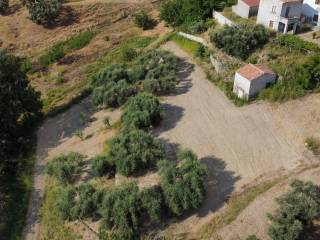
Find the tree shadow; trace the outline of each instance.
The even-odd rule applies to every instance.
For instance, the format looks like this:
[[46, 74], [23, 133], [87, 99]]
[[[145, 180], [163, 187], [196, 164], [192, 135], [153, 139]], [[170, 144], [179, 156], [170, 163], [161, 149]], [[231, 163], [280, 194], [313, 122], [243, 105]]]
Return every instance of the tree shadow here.
[[58, 61], [58, 65], [67, 65], [72, 64], [81, 60], [84, 56], [79, 54], [75, 54], [75, 55], [66, 56], [61, 59]]
[[188, 62], [184, 59], [180, 59], [179, 65], [179, 69], [177, 73], [177, 75], [178, 83], [175, 91], [171, 94], [169, 95], [174, 96], [175, 96], [187, 93], [189, 91], [192, 86], [192, 80], [190, 77], [191, 73], [194, 71], [195, 65]]
[[208, 173], [206, 180], [206, 197], [201, 207], [197, 212], [197, 216], [202, 217], [206, 216], [210, 212], [214, 212], [221, 208], [228, 200], [230, 196], [234, 190], [235, 183], [241, 179], [241, 176], [236, 176], [234, 172], [226, 170], [226, 163], [221, 159], [217, 158], [213, 156], [206, 156], [208, 157], [201, 158], [200, 162], [206, 166]]

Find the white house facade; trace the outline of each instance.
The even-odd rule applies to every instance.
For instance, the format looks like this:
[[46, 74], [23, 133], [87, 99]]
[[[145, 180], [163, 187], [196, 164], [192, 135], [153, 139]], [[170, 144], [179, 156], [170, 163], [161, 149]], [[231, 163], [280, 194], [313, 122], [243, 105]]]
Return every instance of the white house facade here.
[[248, 64], [238, 70], [235, 74], [234, 84], [233, 91], [239, 98], [244, 99], [249, 99], [255, 97], [263, 89], [269, 84], [273, 84], [276, 80], [276, 76], [272, 70], [267, 67], [263, 65], [258, 65]]
[[260, 0], [238, 0], [238, 1], [237, 5], [232, 6], [232, 10], [233, 12], [241, 17], [246, 18], [248, 18], [252, 16], [257, 16], [259, 7]]
[[261, 0], [260, 3], [257, 19], [257, 23], [258, 23], [282, 33], [286, 33], [290, 31], [295, 32], [300, 23], [301, 16], [303, 7], [302, 0]]
[[303, 14], [306, 18], [307, 21], [312, 23], [315, 25], [320, 26], [320, 20], [319, 16], [320, 10], [320, 0], [304, 0], [303, 3]]

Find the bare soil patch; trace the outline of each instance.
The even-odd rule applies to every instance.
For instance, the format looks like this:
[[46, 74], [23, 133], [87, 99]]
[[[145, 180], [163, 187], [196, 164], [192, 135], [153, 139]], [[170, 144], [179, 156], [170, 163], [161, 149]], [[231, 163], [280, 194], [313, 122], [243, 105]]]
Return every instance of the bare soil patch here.
[[215, 212], [221, 208], [230, 195], [240, 191], [248, 185], [262, 178], [274, 177], [275, 173], [290, 171], [302, 164], [311, 163], [317, 161], [313, 155], [304, 148], [304, 139], [308, 136], [313, 135], [319, 137], [320, 133], [320, 102], [318, 93], [299, 100], [291, 101], [284, 104], [272, 104], [264, 102], [259, 102], [240, 108], [234, 106], [220, 90], [207, 80], [204, 71], [194, 63], [191, 58], [174, 43], [170, 42], [162, 47], [173, 52], [185, 61], [185, 65], [180, 74], [180, 84], [177, 93], [166, 98], [164, 106], [166, 115], [161, 127], [155, 131], [158, 137], [167, 144], [168, 151], [174, 151], [177, 146], [194, 150], [203, 163], [207, 165], [209, 172], [207, 183], [207, 198], [199, 211], [183, 218], [173, 227], [175, 234], [195, 231], [213, 216]]

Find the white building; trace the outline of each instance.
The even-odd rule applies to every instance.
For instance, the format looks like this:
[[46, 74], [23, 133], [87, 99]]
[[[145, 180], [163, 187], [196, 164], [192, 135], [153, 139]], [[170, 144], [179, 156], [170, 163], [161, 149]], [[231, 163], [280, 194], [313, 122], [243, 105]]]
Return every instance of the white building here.
[[274, 72], [266, 66], [258, 64], [254, 65], [252, 64], [248, 64], [238, 70], [235, 74], [234, 84], [233, 91], [239, 98], [245, 99], [249, 99], [256, 96], [263, 89], [269, 84], [275, 83], [276, 79], [276, 76]]
[[248, 18], [252, 16], [257, 16], [259, 7], [260, 0], [238, 0], [238, 1], [237, 5], [232, 6], [232, 10], [233, 12], [241, 17], [246, 18]]
[[319, 16], [320, 10], [320, 0], [304, 0], [303, 3], [303, 15], [306, 17], [307, 21], [312, 23], [318, 26], [320, 26], [320, 20]]
[[257, 23], [262, 24], [267, 27], [271, 28], [279, 32], [284, 33], [291, 31], [295, 32], [297, 27], [300, 25], [300, 22], [303, 5], [301, 0], [261, 0], [260, 3], [257, 20]]

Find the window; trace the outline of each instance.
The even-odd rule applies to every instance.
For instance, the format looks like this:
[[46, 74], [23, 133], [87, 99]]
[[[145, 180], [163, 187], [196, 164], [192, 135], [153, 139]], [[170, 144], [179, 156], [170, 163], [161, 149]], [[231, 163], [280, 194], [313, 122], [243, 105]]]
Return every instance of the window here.
[[286, 8], [285, 17], [288, 18], [289, 17], [290, 9], [290, 7], [288, 7]]
[[273, 28], [273, 23], [275, 22], [271, 21], [269, 23], [269, 27], [272, 28]]
[[320, 4], [320, 0], [315, 0], [315, 4]]
[[318, 22], [319, 16], [320, 15], [315, 14], [313, 17], [313, 22]]
[[272, 11], [271, 12], [275, 14], [276, 12], [276, 6], [272, 6]]

